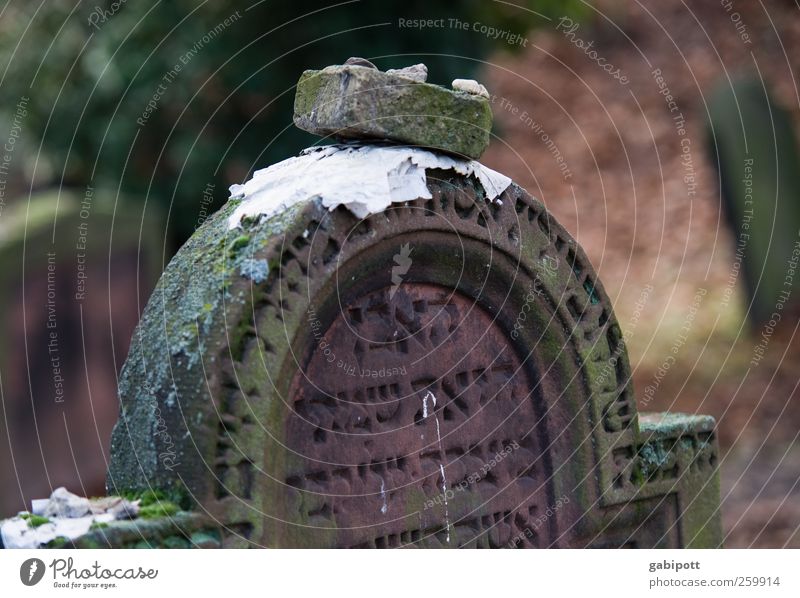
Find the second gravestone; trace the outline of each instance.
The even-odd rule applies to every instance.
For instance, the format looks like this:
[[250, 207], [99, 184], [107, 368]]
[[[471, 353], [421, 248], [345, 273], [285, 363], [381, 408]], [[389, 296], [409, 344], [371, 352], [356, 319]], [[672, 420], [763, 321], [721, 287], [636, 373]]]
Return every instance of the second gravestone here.
[[[434, 149], [359, 140], [316, 148], [257, 173], [195, 234], [171, 262], [150, 301], [133, 340], [120, 385], [122, 411], [113, 438], [109, 492], [140, 492], [153, 488], [184, 497], [221, 532], [223, 546], [318, 547], [709, 547], [721, 544], [716, 442], [711, 417], [676, 415], [637, 415], [627, 354], [611, 304], [584, 253], [539, 202], [507, 178], [453, 152], [488, 136], [484, 97], [435, 87], [414, 78], [380, 73], [367, 64], [357, 63], [305, 74], [298, 90], [298, 123], [313, 130], [324, 115], [323, 133], [337, 126], [355, 138], [366, 119], [386, 120], [412, 144], [414, 127], [452, 127]], [[415, 117], [392, 107], [443, 96], [461, 119], [455, 125], [434, 108]], [[386, 105], [379, 98], [388, 89], [397, 101]]]

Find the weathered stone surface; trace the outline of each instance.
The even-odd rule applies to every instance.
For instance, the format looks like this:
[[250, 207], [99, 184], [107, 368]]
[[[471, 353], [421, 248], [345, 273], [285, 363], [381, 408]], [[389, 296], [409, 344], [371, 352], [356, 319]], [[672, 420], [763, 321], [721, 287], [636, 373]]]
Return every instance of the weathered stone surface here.
[[351, 65], [362, 66], [378, 70], [377, 68], [373, 63], [366, 59], [359, 57], [350, 57], [345, 61], [344, 65]]
[[[537, 200], [513, 183], [493, 202], [473, 178], [442, 171], [427, 173], [430, 196], [360, 219], [343, 207], [328, 211], [317, 196], [265, 218], [248, 218], [232, 230], [228, 221], [240, 201], [232, 199], [193, 236], [168, 266], [140, 322], [120, 381], [121, 415], [112, 440], [109, 491], [141, 492], [152, 486], [194, 498], [219, 524], [221, 546], [418, 547], [646, 547], [717, 546], [721, 543], [716, 442], [711, 418], [680, 416], [637, 416], [625, 343], [608, 298], [582, 250]], [[255, 280], [248, 274], [253, 263], [262, 264], [264, 276]]]
[[43, 515], [47, 517], [59, 517], [74, 518], [83, 516], [90, 512], [90, 503], [87, 498], [78, 496], [67, 491], [66, 488], [60, 487], [55, 490], [52, 494], [48, 504], [43, 510]]
[[49, 543], [45, 548], [221, 548], [222, 533], [216, 523], [199, 513], [180, 512], [168, 517], [113, 521], [104, 526], [100, 526], [75, 539], [57, 538]]
[[412, 66], [409, 71], [390, 74], [360, 65], [341, 65], [305, 71], [297, 84], [294, 121], [299, 128], [321, 136], [366, 139], [384, 139], [401, 143], [433, 148], [477, 159], [488, 146], [492, 122], [492, 115], [489, 103], [485, 98], [464, 92], [449, 90], [443, 87], [415, 81], [420, 78], [422, 69]]
[[385, 72], [389, 75], [394, 75], [406, 78], [416, 82], [423, 83], [427, 81], [428, 70], [426, 65], [421, 63], [400, 69], [389, 69]]

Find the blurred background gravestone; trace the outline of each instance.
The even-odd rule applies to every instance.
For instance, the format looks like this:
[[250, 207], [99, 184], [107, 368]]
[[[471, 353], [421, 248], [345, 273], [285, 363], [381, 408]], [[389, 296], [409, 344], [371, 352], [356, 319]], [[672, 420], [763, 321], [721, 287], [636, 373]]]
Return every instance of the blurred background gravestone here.
[[[797, 136], [789, 114], [770, 99], [766, 81], [753, 77], [719, 83], [709, 101], [710, 118], [709, 145], [714, 163], [718, 168], [725, 211], [735, 243], [735, 265], [741, 265], [741, 274], [749, 296], [747, 314], [756, 326], [773, 320], [773, 329], [781, 319], [787, 318], [781, 327], [787, 333], [799, 313], [800, 298], [794, 283], [800, 249], [800, 155], [797, 150]], [[739, 276], [739, 268], [733, 268], [730, 276]]]
[[103, 472], [108, 462], [108, 434], [116, 417], [117, 372], [128, 352], [129, 337], [160, 270], [160, 221], [154, 217], [143, 218], [139, 210], [122, 201], [114, 210], [114, 193], [89, 188], [80, 193], [75, 191], [45, 192], [16, 202], [3, 210], [0, 226], [0, 298], [3, 335], [0, 339], [0, 367], [3, 407], [0, 416], [0, 508], [6, 514], [29, 508], [32, 499], [50, 495], [53, 489], [64, 484], [87, 495], [101, 495], [105, 489]]

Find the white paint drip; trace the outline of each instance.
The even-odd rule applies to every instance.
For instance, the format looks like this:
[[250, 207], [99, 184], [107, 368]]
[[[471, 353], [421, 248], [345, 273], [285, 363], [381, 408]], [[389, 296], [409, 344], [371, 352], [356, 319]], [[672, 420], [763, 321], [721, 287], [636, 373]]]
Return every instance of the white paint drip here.
[[243, 185], [232, 185], [230, 189], [231, 197], [244, 200], [228, 218], [229, 230], [238, 227], [244, 217], [269, 217], [305, 200], [320, 198], [323, 205], [331, 211], [342, 204], [360, 219], [381, 212], [394, 203], [433, 198], [426, 184], [426, 169], [451, 170], [463, 175], [476, 177], [483, 187], [488, 199], [493, 201], [511, 184], [511, 179], [484, 166], [477, 161], [461, 159], [423, 149], [411, 147], [353, 143], [310, 148], [296, 156], [255, 172], [252, 178]]
[[385, 489], [385, 483], [383, 478], [381, 478], [381, 495], [383, 503], [380, 510], [382, 514], [387, 514], [388, 508], [387, 495]]
[[[447, 533], [446, 540], [449, 545], [450, 542], [450, 529], [449, 514], [447, 498], [447, 487], [445, 473], [444, 468], [442, 463], [440, 463], [440, 470], [442, 478], [442, 489], [444, 500], [445, 511], [446, 527]], [[437, 422], [438, 425], [438, 419]]]
[[[440, 430], [440, 424], [438, 416], [435, 412], [435, 408], [437, 400], [434, 394], [429, 389], [423, 398], [423, 418], [427, 420], [428, 414], [428, 398], [430, 398], [432, 403], [436, 427], [438, 447], [441, 455], [444, 457], [444, 453]], [[442, 478], [442, 493], [444, 497], [445, 517], [447, 534], [445, 542], [450, 543], [450, 533], [449, 510], [447, 499], [447, 486], [445, 473], [443, 463], [440, 462], [440, 470]], [[421, 434], [421, 439], [425, 436]]]
[[423, 398], [423, 418], [428, 418], [428, 413], [427, 400], [429, 396], [432, 400], [433, 407], [435, 408], [436, 402], [436, 398], [434, 394], [429, 390]]
[[[440, 461], [440, 470], [442, 478], [442, 490], [444, 498], [445, 516], [447, 533], [446, 542], [450, 543], [450, 534], [449, 509], [447, 499], [447, 486], [444, 468], [443, 464]], [[427, 418], [428, 414], [427, 403], [427, 398], [431, 398], [433, 407], [435, 408], [437, 400], [434, 394], [429, 390], [423, 398], [423, 417]], [[434, 413], [437, 435], [437, 441], [440, 453], [444, 455], [440, 430], [440, 422], [434, 408]]]

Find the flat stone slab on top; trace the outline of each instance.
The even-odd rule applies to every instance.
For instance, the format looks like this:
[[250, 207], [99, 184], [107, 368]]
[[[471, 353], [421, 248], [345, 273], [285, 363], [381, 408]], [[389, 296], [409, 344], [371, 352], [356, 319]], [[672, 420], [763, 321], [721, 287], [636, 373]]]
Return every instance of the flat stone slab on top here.
[[295, 103], [294, 122], [299, 128], [321, 136], [333, 135], [345, 138], [385, 139], [402, 143], [432, 148], [476, 159], [488, 148], [493, 115], [488, 100], [483, 96], [417, 81], [401, 74], [382, 72], [374, 68], [353, 64], [347, 64], [305, 71], [298, 82]]

